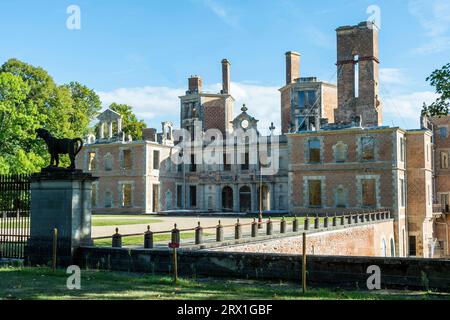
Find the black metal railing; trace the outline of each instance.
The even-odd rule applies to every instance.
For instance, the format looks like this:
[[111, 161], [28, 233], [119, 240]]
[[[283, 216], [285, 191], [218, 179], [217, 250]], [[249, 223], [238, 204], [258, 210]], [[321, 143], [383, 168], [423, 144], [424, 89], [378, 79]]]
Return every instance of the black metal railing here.
[[[94, 237], [93, 240], [102, 240], [111, 239], [111, 245], [115, 248], [122, 248], [125, 238], [140, 236], [142, 237], [141, 243], [145, 249], [151, 249], [155, 247], [155, 243], [172, 242], [178, 242], [178, 245], [191, 246], [197, 246], [213, 242], [220, 243], [225, 241], [242, 240], [242, 239], [255, 240], [259, 237], [266, 236], [291, 236], [301, 232], [309, 232], [338, 229], [347, 226], [353, 226], [384, 221], [392, 219], [391, 212], [388, 210], [378, 210], [363, 212], [356, 212], [343, 215], [329, 215], [322, 217], [318, 215], [302, 217], [283, 218], [276, 220], [269, 217], [266, 221], [258, 222], [255, 217], [252, 222], [242, 223], [238, 218], [236, 223], [225, 225], [219, 220], [217, 225], [214, 226], [202, 227], [200, 221], [196, 228], [179, 229], [175, 223], [173, 230], [157, 231], [152, 232], [149, 225], [144, 233], [124, 234], [119, 234], [119, 228], [115, 228], [115, 233], [111, 236]], [[187, 233], [193, 234], [193, 236], [188, 238], [181, 236]], [[163, 240], [158, 240], [159, 235], [166, 235]], [[230, 230], [227, 235], [227, 239], [225, 230]], [[182, 241], [186, 239], [190, 241]]]
[[26, 175], [0, 175], [0, 258], [24, 259], [24, 248], [30, 234], [30, 176]]

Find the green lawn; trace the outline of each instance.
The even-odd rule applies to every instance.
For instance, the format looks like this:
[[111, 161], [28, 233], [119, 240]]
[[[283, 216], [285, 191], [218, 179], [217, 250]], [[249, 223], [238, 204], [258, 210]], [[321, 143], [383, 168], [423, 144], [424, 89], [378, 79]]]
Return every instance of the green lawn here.
[[149, 216], [143, 215], [92, 215], [92, 227], [103, 226], [116, 226], [129, 225], [146, 224], [157, 223], [163, 221]]
[[[122, 237], [122, 246], [144, 246], [144, 236], [142, 235], [139, 236]], [[170, 242], [171, 238], [171, 234], [169, 233], [167, 234], [158, 234], [154, 235], [154, 242]], [[112, 239], [99, 239], [94, 241], [94, 246], [101, 246], [112, 247]], [[195, 239], [195, 233], [191, 232], [186, 232], [184, 233], [180, 233], [181, 240], [186, 239]], [[204, 233], [204, 236], [208, 236], [212, 234]]]
[[47, 299], [51, 300], [82, 299], [90, 300], [101, 299], [139, 299], [166, 300], [183, 299], [188, 300], [209, 299], [237, 299], [241, 300], [260, 299], [354, 299], [361, 300], [396, 299], [406, 300], [411, 299], [427, 299], [448, 298], [448, 296], [442, 296], [427, 294], [410, 294], [406, 293], [396, 294], [372, 294], [364, 292], [350, 292], [338, 290], [310, 290], [303, 296], [300, 286], [296, 284], [253, 281], [244, 280], [194, 279], [180, 279], [178, 285], [173, 285], [171, 278], [167, 276], [91, 271], [82, 270], [81, 290], [70, 290], [66, 288], [67, 275], [64, 270], [59, 270], [54, 273], [50, 269], [40, 268], [0, 267], [0, 299]]

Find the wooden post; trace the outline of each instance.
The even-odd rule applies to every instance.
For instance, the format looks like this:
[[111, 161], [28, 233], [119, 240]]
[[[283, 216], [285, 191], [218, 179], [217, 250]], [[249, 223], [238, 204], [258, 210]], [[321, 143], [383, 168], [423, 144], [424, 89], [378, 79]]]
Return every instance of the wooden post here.
[[52, 260], [52, 269], [54, 273], [56, 271], [57, 261], [57, 242], [58, 232], [57, 228], [54, 228], [53, 233], [53, 243]]
[[177, 284], [178, 280], [178, 274], [177, 257], [177, 250], [175, 246], [173, 248], [173, 280], [175, 285]]
[[303, 233], [302, 242], [303, 245], [302, 250], [302, 284], [303, 294], [307, 293], [306, 292], [306, 251], [306, 233]]

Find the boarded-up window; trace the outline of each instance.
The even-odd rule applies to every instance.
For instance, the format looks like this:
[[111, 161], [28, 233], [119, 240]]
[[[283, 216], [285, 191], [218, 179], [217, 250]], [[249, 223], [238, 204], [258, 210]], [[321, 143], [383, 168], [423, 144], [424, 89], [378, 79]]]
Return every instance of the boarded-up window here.
[[105, 160], [104, 167], [105, 171], [111, 171], [113, 166], [113, 160], [111, 155], [107, 155], [105, 158]]
[[159, 170], [160, 168], [160, 151], [158, 150], [154, 150], [153, 153], [153, 169], [155, 170]]
[[190, 206], [191, 208], [195, 208], [197, 205], [197, 187], [195, 186], [190, 186], [189, 188], [190, 202]]
[[442, 152], [440, 153], [441, 163], [441, 169], [448, 169], [449, 167], [449, 154], [446, 152]]
[[339, 208], [345, 208], [346, 206], [346, 193], [344, 189], [345, 188], [339, 187], [336, 191], [336, 206]]
[[367, 207], [376, 207], [376, 183], [375, 179], [364, 179], [366, 180], [362, 180], [362, 206]]
[[88, 170], [91, 171], [96, 170], [96, 153], [94, 152], [90, 152], [88, 156], [89, 158], [88, 166]]
[[362, 159], [364, 161], [371, 161], [375, 160], [375, 139], [372, 137], [365, 137], [361, 139]]
[[335, 154], [336, 162], [345, 162], [347, 157], [346, 153], [347, 149], [345, 144], [340, 143], [336, 145]]
[[132, 167], [132, 157], [131, 150], [123, 150], [123, 154], [122, 165], [122, 169], [131, 169]]
[[182, 187], [181, 185], [177, 185], [177, 207], [180, 208], [182, 207]]
[[322, 206], [322, 198], [321, 185], [321, 181], [319, 180], [310, 180], [309, 182], [308, 180], [309, 196], [309, 206], [319, 207]]
[[124, 184], [122, 188], [122, 206], [125, 207], [131, 207], [132, 205], [132, 188], [131, 184]]
[[104, 199], [105, 204], [105, 208], [111, 208], [113, 204], [112, 193], [108, 191], [105, 194], [105, 201]]
[[317, 163], [321, 161], [321, 151], [320, 149], [321, 145], [320, 140], [314, 139], [309, 141], [309, 162], [313, 163]]

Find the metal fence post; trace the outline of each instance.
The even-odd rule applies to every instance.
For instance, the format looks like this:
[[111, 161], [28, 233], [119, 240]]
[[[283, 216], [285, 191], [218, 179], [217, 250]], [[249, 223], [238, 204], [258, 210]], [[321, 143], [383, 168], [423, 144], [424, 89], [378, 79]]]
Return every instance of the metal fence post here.
[[237, 218], [237, 222], [235, 226], [235, 239], [238, 240], [242, 238], [242, 227], [240, 223], [240, 220], [238, 219]]
[[328, 228], [329, 219], [328, 214], [324, 219], [324, 228]]
[[147, 230], [144, 235], [144, 247], [145, 249], [149, 249], [153, 248], [153, 233], [150, 229], [150, 226], [147, 226]]
[[269, 219], [267, 222], [267, 227], [266, 234], [268, 235], [272, 235], [273, 233], [273, 226], [270, 216]]
[[282, 234], [286, 233], [286, 221], [284, 217], [283, 217], [280, 223], [280, 233]]
[[295, 215], [293, 222], [293, 232], [298, 232], [298, 228], [299, 229], [297, 216]]
[[251, 237], [253, 238], [257, 237], [258, 231], [258, 222], [257, 224], [255, 217], [251, 225]]
[[216, 241], [218, 242], [222, 242], [224, 240], [223, 225], [222, 227], [221, 222], [219, 219], [219, 222], [216, 228]]
[[319, 217], [317, 214], [314, 220], [314, 227], [315, 229], [319, 229], [319, 223], [320, 225]]
[[198, 245], [203, 243], [203, 229], [200, 224], [200, 220], [198, 223], [198, 225], [195, 230], [195, 244]]
[[307, 214], [304, 221], [304, 230], [309, 230], [309, 218]]
[[174, 244], [180, 244], [180, 232], [178, 228], [177, 230], [177, 224], [174, 224], [174, 229], [172, 229], [171, 236], [171, 243]]
[[57, 264], [57, 247], [58, 229], [56, 228], [54, 228], [53, 233], [53, 246], [52, 251], [53, 249], [52, 256], [52, 268], [53, 272], [55, 272]]
[[115, 229], [116, 233], [112, 236], [112, 247], [115, 248], [122, 248], [122, 237], [119, 233], [119, 228], [117, 228]]

